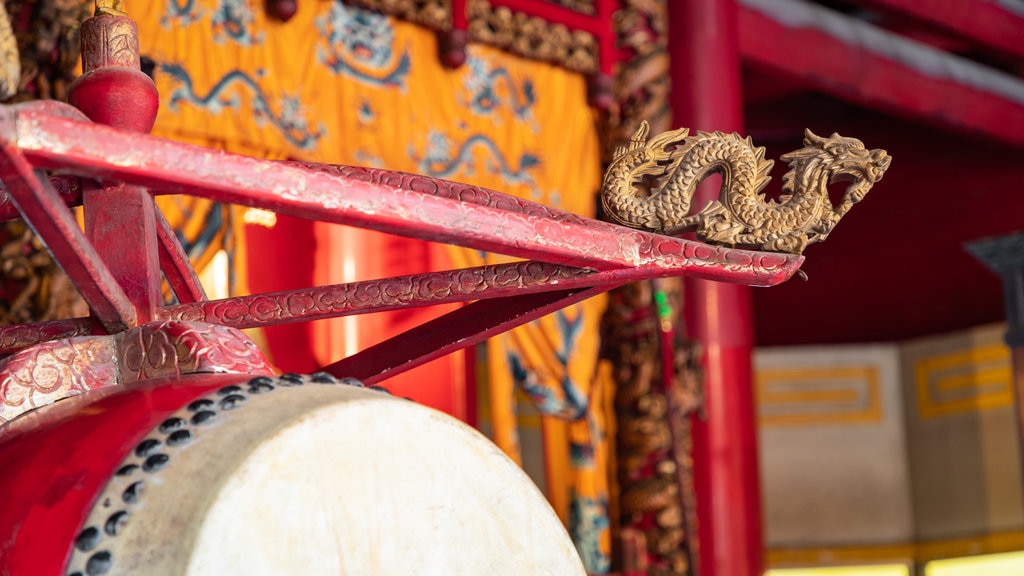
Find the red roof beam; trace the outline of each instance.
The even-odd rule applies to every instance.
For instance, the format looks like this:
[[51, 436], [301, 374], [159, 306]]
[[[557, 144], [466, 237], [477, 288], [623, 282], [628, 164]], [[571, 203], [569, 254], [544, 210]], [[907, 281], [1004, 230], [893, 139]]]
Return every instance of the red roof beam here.
[[959, 130], [976, 133], [1014, 146], [1024, 146], [1024, 81], [993, 69], [906, 39], [861, 21], [800, 0], [740, 0], [740, 49], [745, 60], [773, 71], [799, 78], [811, 86], [845, 100]]
[[853, 0], [857, 4], [907, 16], [952, 33], [983, 47], [1019, 57], [1024, 57], [1024, 42], [1020, 41], [1024, 33], [1024, 2], [980, 0], [879, 0]]

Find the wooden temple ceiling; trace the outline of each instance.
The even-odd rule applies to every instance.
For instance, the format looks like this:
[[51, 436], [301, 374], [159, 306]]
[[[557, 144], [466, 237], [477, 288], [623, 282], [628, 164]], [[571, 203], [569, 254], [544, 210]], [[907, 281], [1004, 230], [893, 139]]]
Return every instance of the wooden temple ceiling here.
[[974, 240], [1024, 229], [1024, 83], [1024, 1], [829, 0], [813, 4], [796, 0], [739, 0], [741, 47], [744, 59], [745, 129], [773, 155], [793, 147], [803, 128], [856, 134], [873, 145], [884, 146], [897, 159], [876, 193], [830, 237], [828, 248], [808, 250], [805, 268], [809, 282], [790, 282], [774, 290], [755, 290], [756, 338], [759, 345], [779, 345], [903, 340], [1003, 320], [1002, 291], [999, 279], [972, 260], [962, 246]]

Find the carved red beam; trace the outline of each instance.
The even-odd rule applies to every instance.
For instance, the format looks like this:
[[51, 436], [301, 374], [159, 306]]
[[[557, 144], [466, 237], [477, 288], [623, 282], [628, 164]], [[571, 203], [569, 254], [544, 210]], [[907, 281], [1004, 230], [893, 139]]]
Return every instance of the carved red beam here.
[[[54, 112], [52, 104], [0, 108], [0, 172], [12, 196], [0, 202], [14, 201], [44, 227], [56, 222], [69, 229], [54, 233], [55, 256], [77, 285], [90, 292], [86, 298], [110, 333], [130, 321], [130, 305], [98, 314], [96, 308], [118, 303], [102, 291], [110, 288], [116, 297], [118, 286], [88, 240], [78, 230], [64, 204], [78, 200], [58, 196], [36, 167], [52, 168], [103, 181], [117, 180], [161, 193], [185, 192], [219, 201], [255, 206], [301, 217], [360, 226], [535, 260], [468, 269], [424, 274], [207, 302], [184, 254], [163, 218], [153, 214], [156, 247], [163, 272], [183, 304], [153, 311], [154, 319], [186, 318], [239, 327], [251, 327], [427, 305], [482, 300], [469, 306], [473, 321], [446, 328], [437, 343], [445, 350], [479, 341], [485, 325], [511, 327], [552, 309], [629, 281], [684, 274], [722, 281], [772, 286], [789, 278], [804, 260], [800, 256], [729, 249], [634, 230], [586, 218], [485, 189], [414, 175], [375, 169], [263, 161], [113, 129]], [[95, 331], [89, 319], [0, 327], [0, 353], [6, 353], [59, 336], [65, 338]], [[418, 355], [413, 340], [397, 340], [401, 367], [436, 355], [435, 351]], [[415, 338], [439, 329], [437, 324], [409, 336]], [[550, 298], [537, 295], [556, 291]]]
[[880, 108], [959, 130], [978, 133], [1012, 145], [1024, 146], [1024, 81], [989, 68], [909, 40], [833, 11], [798, 0], [740, 0], [740, 49], [745, 60], [778, 72], [797, 77], [819, 89], [854, 103]]
[[371, 385], [463, 348], [477, 344], [487, 339], [573, 304], [599, 294], [616, 286], [603, 286], [514, 296], [490, 301], [474, 302], [323, 368], [327, 372], [336, 376], [343, 374], [357, 378]]
[[1024, 32], [1024, 10], [1013, 10], [998, 2], [989, 0], [959, 0], [952, 2], [945, 0], [853, 0], [858, 4], [873, 8], [877, 8], [909, 16], [953, 33], [978, 45], [1019, 57], [1024, 57], [1024, 42], [1021, 37]]
[[[578, 290], [591, 287], [607, 290], [627, 282], [677, 275], [680, 271], [653, 263], [645, 265], [601, 272], [534, 261], [525, 261], [448, 271], [427, 273], [207, 301], [197, 301], [169, 306], [158, 310], [155, 319], [213, 323], [243, 329], [417, 307], [466, 302], [553, 291]], [[87, 318], [0, 327], [0, 356], [25, 347], [52, 339], [55, 334], [62, 338], [91, 334], [91, 324]], [[764, 254], [760, 265], [773, 268], [784, 267], [794, 257], [780, 254]], [[710, 251], [734, 252], [730, 249], [709, 247]]]
[[759, 285], [773, 285], [790, 278], [802, 261], [801, 257], [715, 248], [701, 243], [637, 231], [570, 214], [493, 191], [410, 174], [353, 168], [269, 162], [35, 112], [29, 107], [18, 110], [0, 109], [0, 125], [5, 124], [3, 115], [17, 115], [14, 134], [20, 153], [38, 166], [63, 169], [92, 177], [113, 179], [148, 187], [155, 193], [185, 193], [218, 201], [263, 208], [282, 214], [373, 229], [419, 239], [444, 242], [470, 248], [575, 267], [607, 270], [652, 265], [673, 270], [673, 274]]

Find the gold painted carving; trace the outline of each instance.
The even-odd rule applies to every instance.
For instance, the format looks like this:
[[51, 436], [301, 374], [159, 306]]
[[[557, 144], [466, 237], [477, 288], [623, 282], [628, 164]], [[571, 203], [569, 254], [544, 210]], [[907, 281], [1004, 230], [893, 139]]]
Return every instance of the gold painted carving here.
[[86, 21], [82, 28], [82, 46], [83, 70], [89, 71], [108, 66], [119, 66], [140, 69], [140, 62], [137, 24], [127, 16], [104, 15]]
[[[783, 193], [778, 200], [766, 200], [760, 192], [768, 182], [773, 161], [764, 159], [765, 150], [736, 134], [699, 132], [689, 137], [687, 128], [666, 132], [647, 140], [649, 127], [645, 121], [632, 137], [628, 146], [618, 148], [606, 173], [602, 193], [602, 203], [608, 216], [619, 224], [672, 235], [694, 230], [705, 242], [732, 246], [753, 247], [767, 251], [801, 253], [808, 244], [824, 240], [844, 214], [866, 195], [874, 183], [882, 178], [892, 159], [883, 149], [867, 150], [859, 140], [833, 135], [825, 139], [805, 130], [804, 148], [781, 156], [791, 169], [783, 178]], [[697, 185], [713, 173], [722, 174], [722, 185], [718, 199], [709, 203], [695, 214], [690, 215], [691, 204]], [[837, 206], [829, 198], [828, 184], [838, 181], [851, 181]]]
[[[624, 550], [617, 568], [623, 572], [641, 572], [654, 576], [687, 576], [697, 573], [694, 564], [697, 556], [695, 502], [693, 483], [692, 441], [688, 417], [701, 406], [701, 379], [696, 347], [683, 339], [671, 325], [671, 316], [679, 311], [680, 295], [678, 282], [662, 284], [671, 292], [663, 292], [672, 311], [660, 318], [656, 311], [654, 282], [640, 282], [625, 286], [610, 294], [610, 302], [601, 323], [603, 356], [614, 364], [616, 423], [616, 452], [620, 538]], [[672, 380], [666, 382], [662, 351], [664, 332], [673, 332]]]
[[401, 19], [422, 25], [435, 30], [448, 31], [452, 28], [451, 13], [452, 13], [450, 0], [355, 0], [352, 4], [371, 10], [394, 16]]
[[601, 139], [602, 162], [610, 165], [616, 145], [629, 139], [645, 118], [650, 124], [653, 132], [658, 133], [671, 128], [672, 113], [667, 101], [671, 85], [667, 41], [667, 6], [665, 0], [622, 0], [620, 9], [616, 10], [613, 17], [615, 28], [617, 49], [622, 59], [619, 63], [613, 90], [614, 98], [610, 112], [599, 124]]
[[0, 2], [0, 100], [10, 98], [17, 92], [20, 80], [20, 62], [17, 43], [8, 14], [2, 2]]
[[594, 36], [584, 31], [570, 29], [564, 25], [547, 22], [541, 18], [513, 11], [506, 7], [495, 7], [485, 0], [471, 0], [469, 4], [469, 14], [468, 31], [471, 39], [498, 47], [524, 57], [556, 63], [576, 72], [590, 73], [598, 71], [597, 53], [598, 49], [597, 42]]
[[88, 314], [88, 308], [69, 280], [63, 273], [41, 242], [21, 220], [13, 220], [0, 225], [0, 239], [4, 242], [0, 246], [0, 284], [5, 288], [0, 295], [0, 324], [5, 325], [83, 316]]
[[20, 60], [21, 78], [16, 95], [6, 103], [14, 103], [39, 99], [67, 100], [67, 87], [79, 73], [80, 37], [79, 33], [83, 21], [92, 14], [93, 0], [4, 0], [4, 4], [12, 23], [21, 23], [15, 32]]
[[107, 15], [112, 16], [128, 16], [123, 10], [123, 0], [95, 0], [95, 16]]

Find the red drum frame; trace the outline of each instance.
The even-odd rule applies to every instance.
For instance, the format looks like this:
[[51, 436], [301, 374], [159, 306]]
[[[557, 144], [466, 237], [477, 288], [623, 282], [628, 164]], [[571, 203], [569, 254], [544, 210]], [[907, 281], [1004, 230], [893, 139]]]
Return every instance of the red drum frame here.
[[[0, 107], [0, 179], [6, 189], [0, 200], [0, 221], [22, 216], [38, 234], [89, 305], [93, 317], [0, 327], [0, 354], [10, 354], [47, 341], [94, 334], [115, 334], [148, 322], [177, 320], [248, 328], [463, 301], [466, 306], [322, 368], [338, 377], [356, 377], [369, 385], [627, 282], [682, 275], [750, 285], [771, 286], [789, 279], [804, 261], [802, 256], [733, 249], [639, 231], [575, 215], [487, 189], [412, 174], [367, 168], [260, 160], [95, 124], [72, 106], [48, 101]], [[313, 220], [353, 226], [508, 255], [521, 261], [208, 301], [177, 237], [152, 202], [152, 195], [181, 193]], [[179, 303], [164, 307], [159, 296], [161, 277], [166, 278]], [[87, 233], [83, 233], [68, 206], [83, 205]]]

